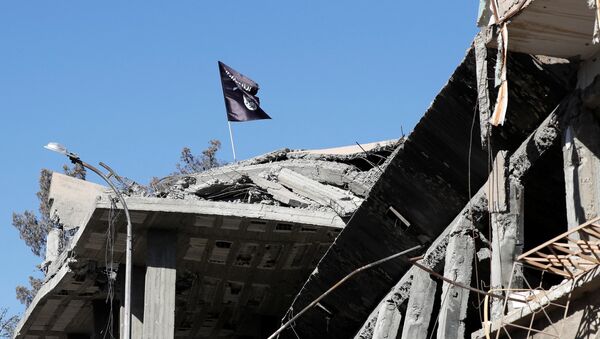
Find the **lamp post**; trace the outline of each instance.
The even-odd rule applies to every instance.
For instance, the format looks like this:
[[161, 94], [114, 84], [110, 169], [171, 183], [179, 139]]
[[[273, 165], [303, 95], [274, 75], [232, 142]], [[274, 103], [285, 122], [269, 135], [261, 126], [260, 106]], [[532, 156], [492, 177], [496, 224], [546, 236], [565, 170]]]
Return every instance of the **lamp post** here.
[[127, 222], [126, 253], [125, 275], [124, 308], [124, 315], [123, 338], [130, 339], [131, 335], [131, 284], [132, 262], [132, 225], [129, 211], [124, 198], [120, 192], [110, 179], [111, 175], [120, 181], [119, 176], [109, 167], [101, 162], [100, 165], [106, 169], [110, 173], [106, 175], [95, 167], [82, 161], [77, 154], [70, 152], [62, 145], [54, 142], [49, 142], [44, 148], [67, 156], [73, 164], [79, 164], [100, 176], [110, 187], [116, 195], [124, 210]]

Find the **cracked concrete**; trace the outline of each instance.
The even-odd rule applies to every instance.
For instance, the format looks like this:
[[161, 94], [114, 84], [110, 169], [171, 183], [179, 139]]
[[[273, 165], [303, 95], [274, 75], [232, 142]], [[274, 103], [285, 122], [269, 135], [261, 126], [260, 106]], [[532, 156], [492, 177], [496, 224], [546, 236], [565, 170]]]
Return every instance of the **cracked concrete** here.
[[[559, 140], [560, 128], [558, 112], [563, 112], [557, 107], [510, 156], [508, 162], [508, 177], [519, 180], [526, 175], [534, 163]], [[477, 229], [483, 229], [487, 219], [488, 201], [487, 195], [489, 190], [486, 184], [477, 191], [463, 209], [436, 239], [431, 244], [421, 260], [422, 264], [431, 269], [437, 269], [444, 259], [451, 235], [459, 231], [464, 220], [470, 220]], [[415, 273], [421, 269], [411, 266], [406, 273], [400, 278], [383, 300], [391, 298], [400, 306], [408, 300]], [[371, 338], [372, 326], [376, 317], [376, 312], [381, 303], [371, 312], [356, 335], [356, 338]], [[543, 135], [550, 141], [543, 144], [536, 143], [536, 135]]]
[[231, 202], [276, 205], [317, 210], [331, 208], [343, 217], [349, 217], [354, 212], [387, 165], [389, 158], [401, 141], [387, 141], [357, 146], [351, 146], [333, 149], [309, 151], [293, 151], [285, 149], [269, 153], [255, 158], [194, 174], [173, 176], [162, 179], [157, 185], [159, 189], [154, 193], [155, 196], [173, 199], [227, 201]]

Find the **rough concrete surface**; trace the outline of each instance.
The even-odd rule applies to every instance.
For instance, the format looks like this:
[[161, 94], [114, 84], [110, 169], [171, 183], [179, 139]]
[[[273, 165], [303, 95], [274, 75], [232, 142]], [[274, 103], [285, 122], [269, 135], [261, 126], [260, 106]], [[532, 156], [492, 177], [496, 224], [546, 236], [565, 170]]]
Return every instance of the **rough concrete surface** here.
[[[442, 288], [441, 304], [439, 316], [437, 334], [437, 339], [459, 339], [465, 337], [465, 321], [469, 298], [469, 291], [461, 287], [444, 282]], [[447, 247], [444, 268], [444, 276], [456, 282], [466, 285], [470, 285], [471, 279], [473, 258], [475, 249], [471, 231], [469, 228], [464, 228], [458, 233], [451, 236]]]
[[424, 339], [428, 338], [428, 330], [432, 314], [437, 283], [430, 277], [429, 273], [419, 269], [414, 272], [413, 278], [413, 282], [410, 289], [410, 296], [406, 310], [405, 319], [401, 336], [402, 339]]

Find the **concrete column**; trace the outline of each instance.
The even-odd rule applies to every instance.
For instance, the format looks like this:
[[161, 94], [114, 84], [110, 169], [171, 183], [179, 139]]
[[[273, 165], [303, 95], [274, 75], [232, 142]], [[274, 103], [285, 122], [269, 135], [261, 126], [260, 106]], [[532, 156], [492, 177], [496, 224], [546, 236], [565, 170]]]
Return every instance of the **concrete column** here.
[[168, 339], [174, 337], [175, 306], [176, 260], [176, 233], [156, 230], [149, 230], [147, 234], [147, 256], [146, 260], [147, 266], [145, 280], [144, 316], [143, 331], [143, 338], [159, 338]]
[[[460, 339], [465, 338], [465, 321], [468, 304], [469, 291], [460, 287], [444, 282], [442, 286], [442, 296], [439, 317], [439, 323], [437, 334], [438, 339]], [[444, 276], [454, 281], [467, 285], [471, 284], [472, 265], [474, 253], [474, 241], [471, 234], [472, 231], [467, 227], [460, 228], [450, 237], [446, 251], [444, 271]]]
[[[519, 179], [509, 175], [508, 151], [500, 151], [496, 156], [487, 184], [488, 210], [491, 216], [491, 223], [492, 233], [491, 242], [492, 246], [490, 288], [498, 294], [505, 294], [502, 290], [509, 287], [514, 288], [522, 288], [522, 277], [521, 272], [515, 272], [512, 283], [509, 281], [515, 260], [523, 252], [524, 236], [524, 206], [523, 187]], [[503, 301], [495, 298], [491, 300], [490, 313], [492, 318], [499, 318], [503, 313]]]
[[572, 112], [564, 135], [563, 148], [563, 154], [565, 181], [568, 229], [573, 228], [595, 217], [600, 215], [600, 173], [600, 123], [598, 117], [594, 115], [592, 111], [583, 108], [578, 112]]
[[402, 316], [396, 305], [396, 304], [393, 300], [389, 299], [380, 307], [377, 318], [372, 338], [375, 339], [395, 339], [397, 335]]
[[428, 339], [428, 329], [432, 312], [437, 284], [428, 273], [420, 269], [414, 273], [410, 292], [410, 296], [408, 302], [401, 339]]
[[[132, 271], [131, 311], [131, 338], [143, 338], [144, 309], [145, 275], [146, 270], [145, 267], [133, 266]], [[124, 337], [123, 327], [124, 321], [124, 297], [121, 293], [120, 300], [120, 324], [119, 328], [120, 338]], [[119, 271], [119, 283], [121, 292], [124, 292], [124, 278], [125, 266], [120, 264]]]
[[[492, 246], [491, 267], [490, 288], [498, 290], [509, 288], [523, 288], [521, 266], [516, 266], [517, 272], [512, 272], [514, 262], [519, 255], [523, 253], [524, 237], [524, 190], [522, 184], [517, 180], [512, 178], [508, 180], [507, 191], [508, 202], [506, 211], [502, 212], [495, 212], [491, 213], [492, 228], [492, 237], [491, 242]], [[503, 301], [496, 298], [491, 300], [490, 314], [492, 318], [497, 318], [503, 316]], [[507, 292], [497, 291], [496, 294], [504, 294]], [[512, 273], [512, 282], [510, 281], [511, 273]]]

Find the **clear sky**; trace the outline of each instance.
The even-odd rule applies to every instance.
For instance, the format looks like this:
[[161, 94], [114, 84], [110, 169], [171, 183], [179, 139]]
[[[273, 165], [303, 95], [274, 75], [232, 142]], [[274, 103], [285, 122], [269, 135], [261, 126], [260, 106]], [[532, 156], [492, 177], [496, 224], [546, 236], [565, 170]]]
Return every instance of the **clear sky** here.
[[2, 156], [0, 208], [0, 304], [19, 314], [24, 309], [15, 298], [14, 288], [18, 284], [27, 284], [27, 276], [36, 273], [35, 265], [43, 261], [30, 252], [11, 225], [11, 211], [37, 210], [36, 193], [40, 168], [59, 170], [65, 159], [41, 147], [50, 141], [62, 142], [90, 163], [105, 162], [121, 174], [146, 184], [153, 176], [165, 176], [174, 170], [182, 147], [187, 146], [198, 152], [205, 148], [209, 139], [219, 139], [224, 144], [219, 157], [230, 162], [232, 158], [217, 65], [219, 59], [259, 83], [262, 107], [273, 119], [233, 125], [238, 158], [247, 158], [281, 148], [321, 148], [399, 138], [402, 125], [406, 134], [410, 131], [463, 57], [476, 31], [475, 23], [478, 1], [405, 1], [391, 0], [369, 1], [146, 1], [1, 1], [0, 6], [0, 144]]

